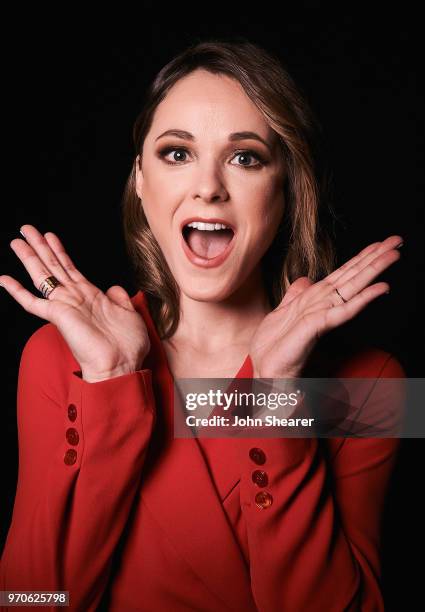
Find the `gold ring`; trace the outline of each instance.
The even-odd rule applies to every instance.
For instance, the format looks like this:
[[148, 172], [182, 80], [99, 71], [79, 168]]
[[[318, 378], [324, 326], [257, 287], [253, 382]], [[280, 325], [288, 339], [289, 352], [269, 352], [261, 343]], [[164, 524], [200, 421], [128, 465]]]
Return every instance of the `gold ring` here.
[[55, 277], [54, 276], [50, 276], [46, 278], [45, 278], [40, 285], [39, 290], [43, 295], [44, 298], [47, 298], [50, 294], [57, 286], [61, 285], [60, 281]]

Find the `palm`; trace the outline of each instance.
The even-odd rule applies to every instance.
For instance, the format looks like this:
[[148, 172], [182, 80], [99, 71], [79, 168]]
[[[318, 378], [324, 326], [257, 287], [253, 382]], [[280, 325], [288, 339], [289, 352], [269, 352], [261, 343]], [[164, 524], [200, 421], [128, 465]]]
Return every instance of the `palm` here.
[[60, 296], [60, 286], [56, 290], [56, 300], [47, 301], [46, 318], [55, 323], [82, 369], [93, 369], [94, 363], [98, 372], [113, 371], [120, 365], [124, 356], [130, 362], [137, 363], [141, 357], [141, 347], [145, 347], [149, 340], [145, 324], [138, 312], [115, 302], [98, 288], [87, 282], [78, 284], [78, 294], [69, 299], [70, 287], [66, 289], [66, 299]]
[[[288, 377], [295, 377], [299, 375], [306, 359], [315, 344], [313, 330], [315, 326], [314, 316], [308, 323], [302, 317], [299, 300], [295, 298], [291, 303], [269, 313], [264, 319], [258, 328], [251, 342], [251, 348], [250, 352], [251, 358], [256, 363], [272, 363], [279, 364], [280, 371]], [[264, 368], [262, 376], [267, 377], [268, 370]]]
[[[365, 248], [356, 256], [322, 280], [314, 283], [306, 277], [299, 278], [290, 286], [278, 307], [266, 316], [256, 331], [251, 341], [250, 354], [254, 369], [254, 375], [262, 377], [296, 377], [300, 375], [310, 353], [320, 336], [351, 319], [367, 306], [372, 300], [388, 291], [388, 283], [382, 282], [370, 285], [371, 281], [390, 265], [400, 258], [400, 253], [396, 248], [401, 241], [400, 236], [393, 236], [380, 243], [374, 243]], [[337, 295], [336, 287], [345, 298], [346, 303]]]
[[143, 319], [135, 309], [128, 294], [122, 287], [114, 285], [105, 294], [89, 281], [74, 265], [57, 236], [50, 232], [42, 236], [34, 226], [24, 225], [25, 237], [28, 242], [18, 238], [11, 242], [11, 246], [29, 273], [35, 286], [39, 289], [43, 280], [52, 275], [61, 283], [47, 295], [47, 299], [36, 297], [13, 278], [3, 275], [0, 279], [3, 285], [25, 310], [54, 324], [64, 337], [87, 379], [98, 380], [138, 369], [150, 348], [149, 336]]

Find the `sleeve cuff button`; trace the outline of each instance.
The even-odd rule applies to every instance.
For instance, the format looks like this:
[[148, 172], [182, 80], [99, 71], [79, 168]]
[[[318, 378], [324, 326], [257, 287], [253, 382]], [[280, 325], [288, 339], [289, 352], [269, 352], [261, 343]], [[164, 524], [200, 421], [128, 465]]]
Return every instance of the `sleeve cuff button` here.
[[79, 436], [78, 431], [74, 428], [68, 428], [66, 432], [66, 438], [69, 444], [73, 445], [77, 445], [79, 441]]
[[67, 449], [67, 450], [64, 457], [64, 463], [67, 465], [73, 465], [76, 461], [77, 457], [77, 453], [75, 449]]
[[75, 421], [75, 420], [77, 416], [77, 410], [75, 405], [74, 404], [70, 404], [68, 407], [68, 417], [70, 421]]

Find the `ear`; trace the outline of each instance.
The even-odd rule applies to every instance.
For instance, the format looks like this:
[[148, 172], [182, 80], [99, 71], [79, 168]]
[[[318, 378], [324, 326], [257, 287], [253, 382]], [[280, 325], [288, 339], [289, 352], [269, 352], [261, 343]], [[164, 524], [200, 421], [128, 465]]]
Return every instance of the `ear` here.
[[136, 182], [136, 192], [139, 198], [142, 199], [143, 174], [142, 172], [141, 165], [141, 159], [140, 155], [137, 155], [135, 162]]

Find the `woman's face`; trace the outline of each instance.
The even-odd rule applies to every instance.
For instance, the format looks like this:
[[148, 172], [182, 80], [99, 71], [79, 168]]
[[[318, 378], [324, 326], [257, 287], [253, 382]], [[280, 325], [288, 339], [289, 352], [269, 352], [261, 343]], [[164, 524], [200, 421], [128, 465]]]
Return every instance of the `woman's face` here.
[[[233, 294], [258, 268], [259, 262], [273, 240], [284, 211], [283, 189], [285, 168], [276, 133], [267, 123], [260, 112], [247, 96], [238, 82], [222, 74], [214, 75], [202, 69], [198, 69], [177, 82], [156, 109], [151, 127], [144, 142], [140, 169], [136, 162], [136, 191], [141, 199], [146, 218], [173, 275], [182, 292], [193, 299], [204, 301], [221, 301]], [[230, 225], [234, 231], [220, 229], [208, 230], [208, 226], [182, 229], [193, 220]], [[163, 134], [171, 130], [178, 133]]]

